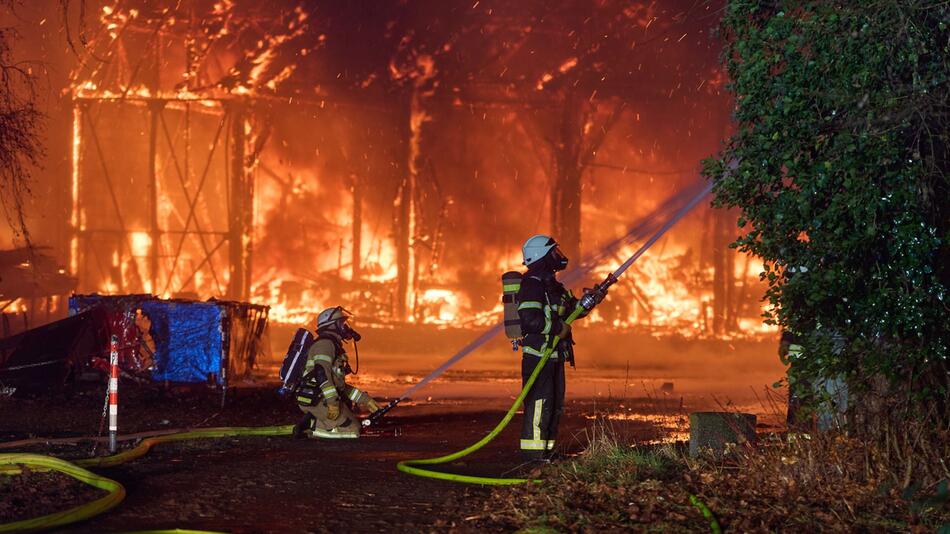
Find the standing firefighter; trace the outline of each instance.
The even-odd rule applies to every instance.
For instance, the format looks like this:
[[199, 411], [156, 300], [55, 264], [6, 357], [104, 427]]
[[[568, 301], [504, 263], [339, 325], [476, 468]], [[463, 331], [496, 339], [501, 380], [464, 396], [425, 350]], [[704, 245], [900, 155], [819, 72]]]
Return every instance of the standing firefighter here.
[[358, 438], [360, 430], [360, 422], [353, 410], [359, 408], [372, 412], [379, 410], [379, 406], [370, 395], [346, 383], [345, 376], [352, 372], [343, 344], [350, 340], [357, 342], [361, 336], [347, 324], [349, 315], [342, 307], [338, 306], [321, 311], [317, 320], [317, 339], [308, 349], [306, 363], [300, 385], [295, 391], [296, 400], [305, 417], [294, 427], [295, 438], [307, 434], [312, 437], [333, 438]]
[[565, 360], [573, 364], [573, 344], [570, 325], [564, 321], [576, 307], [577, 299], [555, 278], [555, 273], [566, 268], [569, 260], [560, 250], [553, 238], [543, 235], [535, 235], [526, 241], [523, 247], [524, 264], [528, 268], [521, 280], [516, 299], [522, 335], [522, 372], [523, 384], [527, 381], [544, 353], [558, 334], [561, 340], [525, 398], [523, 426], [520, 443], [521, 454], [527, 459], [543, 459], [552, 457], [559, 422], [563, 409], [565, 390]]

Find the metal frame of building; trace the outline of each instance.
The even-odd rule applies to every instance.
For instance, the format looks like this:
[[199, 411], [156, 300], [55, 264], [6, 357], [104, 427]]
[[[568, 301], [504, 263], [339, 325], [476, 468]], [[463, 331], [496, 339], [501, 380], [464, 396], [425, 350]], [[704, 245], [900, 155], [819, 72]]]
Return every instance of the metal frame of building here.
[[[72, 75], [73, 143], [71, 165], [69, 269], [78, 279], [79, 291], [98, 291], [96, 281], [109, 280], [120, 293], [148, 292], [161, 296], [173, 296], [186, 291], [197, 275], [213, 280], [214, 296], [238, 300], [249, 299], [250, 287], [254, 181], [253, 163], [263, 146], [266, 134], [254, 144], [251, 120], [257, 98], [252, 95], [224, 93], [217, 88], [203, 90], [191, 88], [196, 77], [189, 77], [187, 87], [173, 92], [161, 89], [163, 53], [171, 43], [186, 49], [193, 36], [165, 31], [162, 20], [125, 24], [107, 40], [103, 29], [90, 43], [90, 55]], [[118, 192], [133, 185], [142, 176], [123, 175], [110, 168], [110, 152], [128, 152], [128, 147], [104, 146], [102, 139], [105, 126], [98, 121], [104, 111], [130, 106], [146, 109], [147, 124], [122, 125], [128, 132], [140, 127], [147, 132], [146, 202], [123, 206]], [[164, 192], [173, 190], [187, 201], [187, 211], [180, 229], [160, 223], [159, 211]], [[109, 198], [97, 200], [109, 204], [112, 217], [97, 216], [95, 228], [89, 224], [87, 186], [104, 185]], [[220, 204], [221, 198], [211, 198], [208, 183], [222, 178], [227, 195], [225, 220], [202, 214], [199, 205]], [[213, 141], [207, 148], [193, 143], [193, 116], [210, 116], [216, 123]], [[148, 235], [144, 270], [140, 268], [132, 240]], [[139, 38], [139, 50], [145, 35], [146, 49], [133, 65], [129, 60], [134, 49], [124, 39]], [[135, 227], [127, 222], [129, 213], [146, 208], [146, 227]], [[200, 249], [202, 257], [186, 266], [182, 254], [184, 248]], [[171, 113], [179, 113], [183, 126], [172, 133], [169, 126]], [[123, 266], [129, 266], [134, 274], [128, 282], [122, 275]], [[227, 254], [222, 263], [219, 251], [226, 247]], [[108, 40], [105, 48], [96, 44]]]
[[[97, 274], [109, 277], [103, 266], [106, 262], [123, 265], [130, 261], [137, 266], [133, 252], [133, 234], [148, 233], [148, 269], [144, 275], [135, 267], [138, 280], [135, 287], [128, 287], [120, 280], [115, 281], [122, 292], [146, 291], [160, 295], [184, 291], [199, 272], [205, 271], [214, 281], [218, 294], [239, 300], [246, 299], [249, 293], [250, 257], [250, 241], [248, 237], [253, 217], [253, 175], [247, 163], [247, 108], [245, 103], [235, 99], [230, 101], [196, 100], [197, 104], [211, 105], [211, 113], [219, 119], [214, 141], [205, 153], [196, 188], [189, 188], [182, 161], [189, 157], [194, 148], [186, 143], [185, 154], [178, 154], [165, 116], [173, 106], [187, 113], [195, 106], [190, 102], [172, 98], [160, 98], [75, 96], [73, 102], [73, 168], [70, 267], [82, 290], [90, 290], [88, 273], [97, 272], [89, 269], [98, 266]], [[117, 190], [131, 185], [131, 177], [116, 176], [110, 172], [107, 150], [100, 141], [100, 126], [94, 115], [100, 106], [145, 106], [148, 110], [148, 188], [147, 192], [148, 228], [129, 228], [123, 214], [135, 206], [123, 207], [118, 199]], [[214, 157], [223, 144], [226, 162], [225, 177], [229, 191], [227, 225], [225, 230], [213, 230], [215, 221], [202, 220], [196, 209], [200, 201], [211, 202], [205, 190]], [[158, 211], [162, 188], [168, 186], [157, 165], [159, 148], [166, 148], [179, 186], [188, 201], [188, 209], [183, 230], [161, 227]], [[86, 227], [82, 194], [85, 185], [92, 180], [104, 181], [115, 216], [111, 221], [100, 219], [96, 230]], [[182, 249], [189, 239], [198, 242], [205, 255], [177, 287], [172, 286], [175, 273], [187, 268], [181, 262]], [[119, 258], [101, 258], [95, 246], [96, 240], [111, 239], [118, 240]], [[216, 265], [214, 254], [228, 244], [228, 266]], [[96, 161], [100, 173], [92, 174], [82, 162], [91, 155]], [[175, 236], [174, 250], [162, 250], [163, 236]], [[191, 121], [186, 121], [185, 139], [190, 138]]]

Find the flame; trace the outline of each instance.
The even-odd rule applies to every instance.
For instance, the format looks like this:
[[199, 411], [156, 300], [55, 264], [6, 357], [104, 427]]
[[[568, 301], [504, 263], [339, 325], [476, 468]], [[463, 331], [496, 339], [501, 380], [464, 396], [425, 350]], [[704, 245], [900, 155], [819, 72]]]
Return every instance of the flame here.
[[[353, 252], [352, 225], [353, 197], [347, 194], [334, 177], [325, 177], [310, 168], [302, 168], [269, 159], [266, 163], [271, 179], [259, 179], [255, 191], [254, 247], [256, 252], [255, 275], [257, 282], [252, 285], [252, 294], [255, 301], [272, 305], [270, 316], [273, 321], [301, 324], [309, 323], [321, 309], [345, 302], [333, 302], [328, 284], [344, 288], [368, 284], [385, 294], [393, 292], [397, 275], [396, 248], [388, 230], [364, 220], [361, 230], [362, 236], [360, 249], [361, 273], [360, 281], [353, 280], [351, 260]], [[346, 302], [368, 300], [356, 291], [346, 295]], [[346, 304], [360, 315], [359, 305]], [[301, 222], [295, 218], [299, 212], [305, 217]], [[311, 235], [320, 236], [317, 242]]]
[[[300, 4], [288, 13], [270, 22], [269, 31], [257, 39], [256, 45], [236, 55], [229, 52], [243, 46], [240, 41], [246, 34], [260, 29], [247, 24], [242, 18], [233, 16], [236, 6], [234, 0], [222, 0], [214, 3], [202, 22], [200, 41], [187, 32], [180, 32], [180, 25], [192, 23], [188, 15], [180, 16], [177, 8], [167, 9], [150, 17], [141, 17], [138, 9], [104, 6], [98, 18], [106, 35], [106, 46], [113, 47], [120, 41], [123, 30], [133, 22], [138, 29], [156, 33], [187, 34], [184, 45], [197, 54], [192, 64], [196, 66], [204, 63], [204, 56], [212, 51], [213, 45], [230, 36], [223, 45], [215, 48], [217, 62], [224, 62], [228, 77], [204, 84], [200, 93], [192, 92], [188, 87], [198, 79], [198, 72], [185, 69], [168, 77], [170, 79], [177, 74], [183, 82], [176, 85], [175, 90], [149, 88], [139, 84], [132, 86], [120, 79], [103, 82], [108, 61], [95, 68], [88, 79], [74, 81], [72, 90], [76, 98], [155, 98], [171, 100], [195, 100], [207, 105], [215, 105], [214, 100], [233, 95], [239, 96], [256, 94], [261, 89], [276, 91], [279, 85], [291, 77], [296, 68], [296, 63], [288, 63], [275, 70], [274, 65], [280, 56], [287, 57], [282, 47], [306, 34], [309, 29], [307, 12]], [[239, 66], [236, 61], [240, 57], [244, 62]]]
[[79, 105], [73, 105], [72, 136], [72, 152], [71, 189], [72, 197], [70, 220], [73, 233], [70, 239], [70, 273], [78, 274], [79, 242], [79, 233], [81, 229], [80, 223], [79, 188], [81, 160], [82, 138], [82, 117]]
[[427, 311], [421, 322], [432, 324], [451, 324], [456, 322], [460, 316], [460, 312], [459, 295], [452, 291], [447, 289], [427, 289], [418, 297], [416, 305], [418, 309]]
[[546, 83], [552, 80], [554, 76], [550, 73], [544, 73], [541, 78], [536, 85], [536, 90], [543, 90]]
[[311, 288], [303, 292], [299, 302], [292, 302], [287, 293], [283, 291], [283, 287], [287, 280], [283, 279], [274, 279], [258, 290], [257, 296], [263, 302], [267, 302], [270, 306], [269, 319], [281, 323], [313, 326], [317, 316], [320, 311], [331, 305], [328, 293], [323, 290]]
[[29, 311], [29, 308], [27, 304], [26, 299], [17, 298], [5, 306], [3, 313], [8, 314], [25, 313]]
[[150, 251], [152, 243], [151, 237], [147, 232], [141, 231], [131, 232], [131, 250], [133, 256], [144, 257], [148, 255]]
[[[266, 161], [285, 182], [256, 177], [252, 234], [241, 237], [255, 249], [251, 299], [271, 305], [271, 320], [308, 325], [320, 310], [331, 305], [366, 306], [366, 315], [388, 321], [386, 306], [394, 300], [397, 273], [396, 248], [391, 228], [362, 221], [360, 247], [362, 276], [353, 280], [352, 197], [337, 187], [338, 176], [322, 176], [313, 167], [270, 160]], [[166, 100], [166, 109], [205, 108], [208, 114], [222, 115], [222, 100], [236, 96], [265, 96], [274, 93], [295, 74], [298, 65], [285, 59], [317, 50], [293, 41], [311, 31], [309, 15], [301, 6], [282, 14], [276, 30], [246, 42], [239, 39], [246, 20], [234, 15], [234, 0], [216, 0], [210, 10], [216, 29], [201, 36], [198, 54], [206, 54], [213, 43], [230, 35], [220, 70], [226, 79], [198, 82], [199, 75], [187, 67], [163, 75], [162, 79], [182, 80], [173, 87], [151, 87], [126, 80], [110, 82], [100, 75], [76, 81], [71, 88], [74, 99], [123, 99], [132, 105], [145, 106], [150, 99]], [[687, 255], [688, 245], [669, 243], [665, 254], [646, 254], [611, 292], [611, 298], [591, 315], [589, 321], [616, 328], [644, 328], [659, 333], [707, 335], [712, 298], [712, 268], [684, 261], [677, 265], [672, 259]], [[417, 217], [419, 196], [407, 196], [409, 248], [408, 285], [409, 321], [441, 325], [484, 325], [500, 320], [502, 306], [495, 294], [473, 298], [461, 288], [468, 282], [451, 266], [439, 261], [438, 275], [418, 275], [417, 245], [424, 245], [416, 234], [426, 221]], [[218, 265], [217, 276], [199, 266], [205, 256], [194, 241], [181, 249], [181, 269], [152, 289], [146, 257], [164, 242], [141, 230], [128, 235], [130, 258], [115, 250], [111, 259], [111, 271], [122, 275], [99, 283], [99, 292], [161, 291], [164, 298], [180, 288], [203, 297], [222, 296], [230, 274]], [[423, 161], [422, 133], [431, 118], [425, 106], [438, 79], [436, 56], [415, 52], [406, 42], [389, 62], [390, 77], [412, 92], [409, 104], [409, 145], [407, 186], [415, 190]], [[78, 273], [79, 239], [87, 221], [80, 201], [80, 173], [83, 148], [82, 111], [78, 103], [73, 110], [71, 242], [70, 271]], [[185, 223], [187, 207], [163, 190], [159, 192], [159, 228], [179, 228]], [[137, 10], [104, 6], [100, 18], [106, 33], [114, 42], [125, 26], [140, 17]], [[528, 79], [540, 90], [560, 75], [576, 72], [581, 59], [571, 57]], [[521, 261], [517, 247], [484, 260], [477, 270], [500, 274]], [[748, 305], [737, 321], [741, 332], [762, 333], [776, 330], [759, 321], [760, 307]], [[624, 17], [646, 31], [657, 19], [657, 9], [652, 5], [626, 7]], [[740, 285], [755, 279], [762, 268], [761, 260], [740, 258], [735, 263], [735, 276]], [[167, 15], [134, 24], [162, 30], [188, 22], [186, 18]], [[714, 70], [705, 88], [718, 90], [726, 79], [721, 70]], [[156, 162], [160, 175], [170, 173], [163, 156], [160, 150]], [[596, 128], [592, 115], [583, 125], [585, 134]], [[250, 141], [258, 134], [247, 121], [244, 126]], [[609, 266], [596, 270], [594, 278], [606, 276]], [[376, 73], [367, 76], [362, 85], [369, 86], [376, 78]], [[633, 246], [618, 252], [620, 258], [632, 254]], [[247, 161], [245, 166], [254, 168], [258, 161]], [[480, 298], [490, 304], [476, 305]], [[333, 202], [320, 201], [332, 195]], [[307, 231], [318, 224], [319, 231]]]
[[[647, 254], [642, 256], [611, 291], [611, 298], [626, 304], [629, 312], [624, 315], [611, 314], [602, 306], [594, 310], [588, 320], [594, 323], [607, 323], [616, 328], [628, 328], [636, 326], [645, 326], [656, 332], [677, 333], [686, 336], [693, 336], [706, 331], [711, 320], [711, 304], [714, 297], [709, 285], [701, 281], [713, 279], [713, 267], [700, 270], [696, 268], [690, 273], [686, 265], [674, 266], [679, 259], [688, 257], [687, 248], [682, 245], [669, 243], [664, 254]], [[762, 334], [776, 331], [775, 327], [763, 324], [758, 317], [765, 308], [764, 304], [755, 311], [755, 317], [737, 317], [739, 331], [751, 334]], [[630, 256], [636, 251], [637, 245], [629, 245], [618, 251], [617, 256], [622, 258]], [[754, 267], [761, 266], [761, 261], [749, 257], [749, 270], [757, 280], [758, 272]], [[610, 266], [603, 266], [595, 270], [595, 278], [604, 278], [610, 271]], [[739, 264], [744, 263], [737, 260], [736, 274], [737, 280], [750, 276]]]

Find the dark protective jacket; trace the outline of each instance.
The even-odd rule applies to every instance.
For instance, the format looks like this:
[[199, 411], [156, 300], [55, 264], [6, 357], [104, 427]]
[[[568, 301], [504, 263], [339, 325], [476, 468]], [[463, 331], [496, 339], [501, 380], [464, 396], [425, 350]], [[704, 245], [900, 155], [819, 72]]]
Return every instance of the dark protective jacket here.
[[[540, 357], [549, 346], [553, 339], [561, 330], [564, 321], [573, 311], [577, 304], [577, 298], [557, 280], [553, 273], [529, 270], [523, 277], [517, 296], [519, 317], [524, 336], [523, 343], [523, 354]], [[567, 357], [572, 340], [568, 339], [558, 347], [558, 351], [553, 352], [551, 358]]]
[[343, 347], [342, 340], [331, 332], [324, 332], [310, 347], [304, 373], [305, 378], [303, 387], [296, 397], [299, 404], [310, 405], [322, 398], [323, 402], [328, 403], [338, 402], [341, 395], [345, 397], [355, 405], [362, 406], [370, 399], [369, 395], [345, 382], [345, 377], [349, 370], [348, 357]]

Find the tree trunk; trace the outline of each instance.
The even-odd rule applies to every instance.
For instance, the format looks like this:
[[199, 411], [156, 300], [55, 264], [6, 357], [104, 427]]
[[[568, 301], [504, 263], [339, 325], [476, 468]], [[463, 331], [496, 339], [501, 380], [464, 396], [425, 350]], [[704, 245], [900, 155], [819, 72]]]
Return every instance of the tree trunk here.
[[718, 336], [735, 329], [735, 325], [730, 323], [728, 315], [735, 292], [734, 257], [730, 248], [730, 223], [733, 219], [732, 214], [725, 210], [716, 209], [713, 213], [713, 247], [712, 251], [714, 271], [713, 286], [713, 333]]
[[581, 228], [581, 181], [583, 170], [580, 162], [585, 114], [585, 103], [580, 100], [573, 91], [568, 91], [564, 99], [562, 114], [559, 127], [559, 135], [555, 149], [556, 155], [556, 176], [551, 192], [551, 229], [554, 239], [558, 241], [563, 252], [576, 261], [580, 259]]

